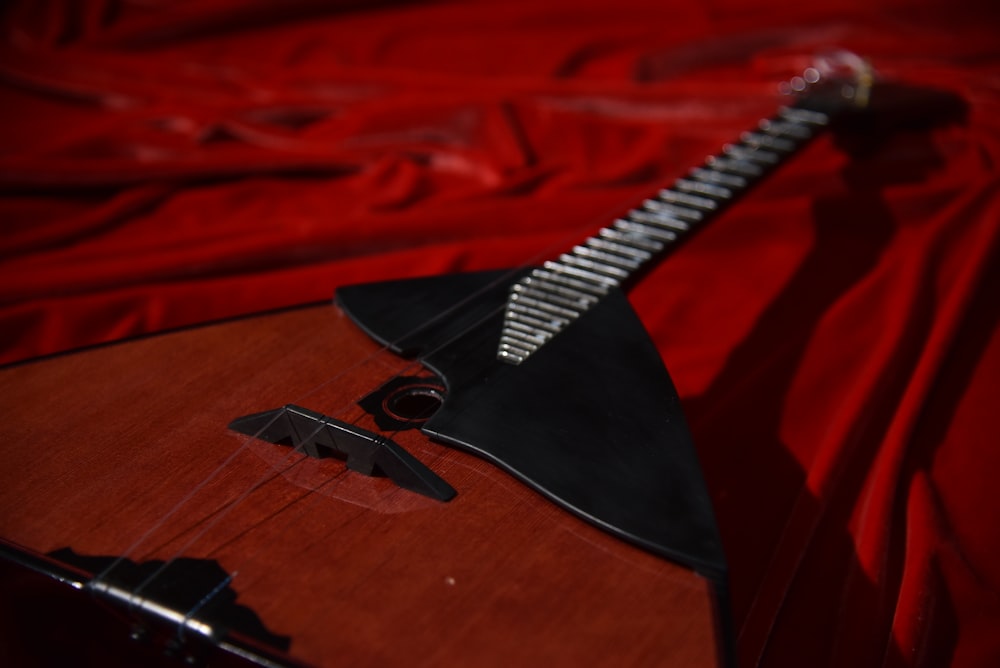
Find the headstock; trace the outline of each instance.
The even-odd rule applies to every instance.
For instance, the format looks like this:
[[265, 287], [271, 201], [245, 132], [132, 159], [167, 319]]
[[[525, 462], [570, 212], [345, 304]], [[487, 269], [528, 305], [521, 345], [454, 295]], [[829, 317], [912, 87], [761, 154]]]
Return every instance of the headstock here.
[[797, 76], [779, 86], [781, 93], [797, 97], [794, 107], [826, 113], [830, 118], [835, 142], [850, 155], [870, 154], [891, 133], [899, 131], [918, 131], [945, 124], [965, 122], [968, 104], [955, 92], [890, 80], [878, 74], [867, 59], [848, 51], [835, 51], [818, 56], [812, 65]]
[[871, 93], [876, 80], [876, 74], [869, 61], [850, 51], [836, 51], [818, 55], [812, 64], [800, 74], [779, 85], [781, 94], [797, 96], [797, 107], [821, 112], [835, 117], [843, 113], [867, 108], [871, 100]]

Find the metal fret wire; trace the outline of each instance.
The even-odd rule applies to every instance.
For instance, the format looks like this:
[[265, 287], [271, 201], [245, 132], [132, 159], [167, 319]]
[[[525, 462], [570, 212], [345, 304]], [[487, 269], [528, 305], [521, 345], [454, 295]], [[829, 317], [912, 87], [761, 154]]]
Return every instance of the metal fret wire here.
[[520, 364], [599, 301], [602, 296], [660, 257], [674, 244], [715, 217], [731, 202], [794, 154], [830, 122], [827, 114], [795, 107], [784, 107], [772, 117], [761, 120], [753, 130], [742, 133], [737, 143], [725, 145], [722, 150], [657, 194], [568, 252], [532, 271], [513, 286], [509, 297], [497, 356], [500, 361], [516, 365]]

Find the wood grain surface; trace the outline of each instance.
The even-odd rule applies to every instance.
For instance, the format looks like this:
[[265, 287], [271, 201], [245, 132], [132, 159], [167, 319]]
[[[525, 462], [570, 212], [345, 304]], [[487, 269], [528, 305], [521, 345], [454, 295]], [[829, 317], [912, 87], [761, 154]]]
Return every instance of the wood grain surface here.
[[361, 476], [334, 459], [310, 460], [287, 448], [240, 436], [225, 427], [235, 417], [294, 403], [375, 430], [355, 402], [396, 374], [421, 374], [421, 368], [379, 349], [333, 306], [317, 306], [172, 333], [0, 370], [0, 537], [40, 554], [68, 546], [80, 554], [126, 556], [137, 561], [185, 556], [217, 560], [231, 575], [239, 603], [255, 611], [270, 631], [291, 637], [289, 658], [315, 665], [717, 665], [710, 588], [698, 575], [621, 542], [571, 516], [481, 460], [433, 443], [415, 430], [388, 434], [457, 489], [457, 498], [444, 504], [395, 487], [388, 479]]

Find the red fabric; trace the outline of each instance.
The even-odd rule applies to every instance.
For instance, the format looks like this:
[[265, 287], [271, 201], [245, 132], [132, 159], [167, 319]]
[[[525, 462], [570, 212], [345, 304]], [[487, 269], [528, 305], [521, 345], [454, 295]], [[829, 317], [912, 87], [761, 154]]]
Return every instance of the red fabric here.
[[774, 86], [831, 46], [867, 55], [884, 76], [955, 91], [970, 106], [967, 124], [901, 131], [850, 160], [828, 138], [819, 141], [648, 276], [631, 294], [685, 401], [728, 553], [741, 666], [1000, 666], [1000, 501], [991, 488], [1000, 469], [994, 418], [1000, 370], [997, 296], [1000, 292], [1000, 119], [998, 21], [991, 3], [834, 0], [682, 3], [649, 0], [439, 3], [207, 1], [22, 1], [7, 4], [0, 49], [0, 359], [6, 362], [208, 320], [329, 298], [340, 283], [517, 265], [554, 255], [695, 163], [780, 103]]

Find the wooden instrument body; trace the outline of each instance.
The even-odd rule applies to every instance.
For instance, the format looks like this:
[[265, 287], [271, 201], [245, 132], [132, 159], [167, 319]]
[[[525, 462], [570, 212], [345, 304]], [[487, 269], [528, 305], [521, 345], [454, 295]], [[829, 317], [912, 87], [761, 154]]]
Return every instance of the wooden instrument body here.
[[607, 664], [715, 665], [718, 660], [710, 584], [691, 571], [618, 540], [562, 510], [485, 461], [430, 441], [415, 429], [391, 436], [458, 490], [457, 498], [444, 504], [395, 487], [388, 479], [358, 475], [336, 459], [310, 459], [283, 447], [248, 438], [225, 429], [234, 417], [295, 401], [371, 429], [377, 428], [355, 402], [383, 380], [419, 367], [378, 347], [335, 306], [321, 305], [161, 335], [0, 370], [2, 472], [0, 483], [0, 536], [25, 551], [41, 554], [68, 547], [80, 554], [124, 556], [138, 562], [183, 556], [215, 560], [232, 577], [238, 603], [254, 611], [269, 631], [290, 638], [289, 659], [319, 665], [416, 665]]
[[[0, 370], [2, 460], [0, 536], [23, 554], [44, 555], [69, 548], [77, 554], [109, 557], [110, 568], [93, 569], [90, 589], [106, 599], [121, 558], [142, 564], [188, 558], [217, 564], [219, 577], [195, 595], [193, 607], [173, 610], [182, 648], [185, 634], [197, 633], [203, 604], [225, 590], [270, 633], [289, 642], [277, 661], [329, 665], [713, 665], [734, 663], [725, 560], [711, 506], [675, 391], [657, 353], [618, 287], [642, 273], [645, 262], [702, 225], [809, 141], [845, 104], [838, 79], [768, 119], [688, 175], [692, 178], [660, 194], [559, 259], [522, 276], [459, 278], [422, 279], [341, 289], [340, 299], [360, 329], [337, 306], [316, 306], [139, 340]], [[358, 402], [393, 378], [435, 372], [448, 387], [449, 397], [423, 430], [480, 458], [433, 442], [417, 429], [385, 433], [459, 492], [446, 504], [399, 488], [387, 478], [363, 477], [335, 459], [318, 459], [226, 429], [235, 419], [292, 404], [365, 430], [382, 431]], [[513, 287], [540, 287], [551, 295], [603, 295], [559, 327], [553, 344], [516, 355], [520, 366], [503, 366], [503, 332], [511, 332]], [[127, 612], [150, 612], [147, 582], [117, 590]], [[208, 624], [213, 643], [242, 635]], [[429, 369], [394, 353], [419, 352]], [[619, 256], [598, 250], [607, 237]], [[253, 637], [239, 644], [253, 654]]]

